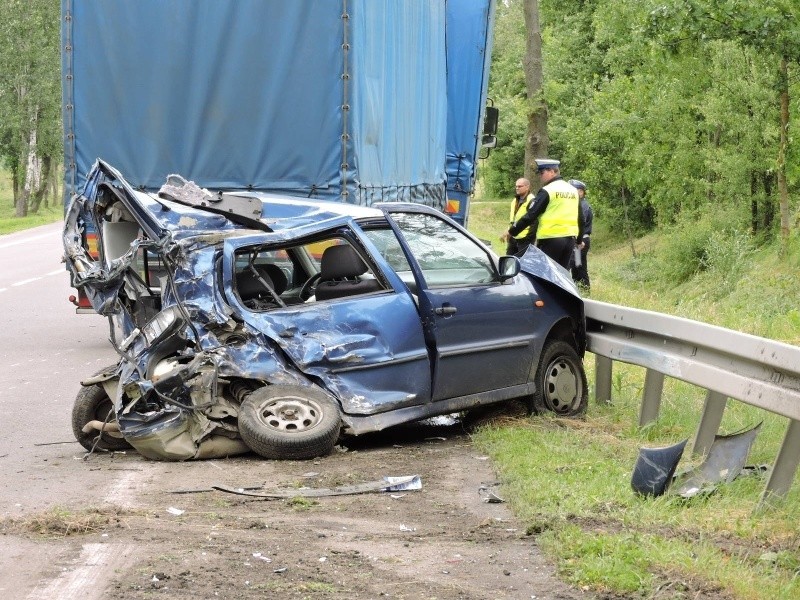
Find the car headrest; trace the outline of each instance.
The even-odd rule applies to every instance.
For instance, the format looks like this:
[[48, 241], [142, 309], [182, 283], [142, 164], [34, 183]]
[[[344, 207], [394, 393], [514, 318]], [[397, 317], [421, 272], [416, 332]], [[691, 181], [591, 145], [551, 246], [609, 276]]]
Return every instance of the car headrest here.
[[367, 266], [359, 255], [352, 246], [345, 244], [327, 247], [324, 251], [321, 260], [321, 279], [325, 280], [357, 277], [367, 272]]
[[257, 267], [258, 271], [268, 274], [273, 284], [273, 288], [278, 295], [282, 294], [287, 289], [288, 283], [287, 277], [283, 270], [277, 264], [267, 264]]
[[[248, 266], [242, 271], [236, 273], [236, 284], [239, 295], [243, 298], [251, 298], [269, 293]], [[287, 286], [287, 279], [284, 273], [277, 265], [271, 264], [265, 265], [255, 265], [255, 268], [261, 278], [263, 278], [273, 289], [277, 295], [283, 294]]]

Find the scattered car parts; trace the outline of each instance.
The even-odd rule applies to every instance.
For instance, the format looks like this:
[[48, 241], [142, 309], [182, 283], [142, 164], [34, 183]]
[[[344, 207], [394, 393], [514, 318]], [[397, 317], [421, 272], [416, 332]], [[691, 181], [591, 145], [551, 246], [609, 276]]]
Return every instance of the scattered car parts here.
[[675, 445], [657, 448], [640, 448], [631, 481], [631, 486], [636, 493], [643, 496], [659, 496], [664, 494], [672, 482], [674, 474], [688, 440], [683, 440]]
[[701, 494], [712, 493], [720, 482], [730, 483], [745, 470], [762, 471], [756, 467], [748, 469], [745, 465], [748, 455], [762, 424], [761, 423], [749, 429], [727, 435], [717, 434], [707, 453], [700, 465], [677, 475], [675, 473], [688, 439], [672, 446], [657, 448], [641, 448], [632, 475], [631, 486], [636, 493], [645, 496], [659, 496], [668, 492], [688, 499]]
[[698, 495], [712, 492], [719, 483], [731, 483], [743, 471], [748, 456], [756, 437], [760, 430], [762, 423], [749, 429], [726, 435], [716, 435], [703, 462], [697, 467], [679, 476], [674, 493], [686, 498], [690, 498]]

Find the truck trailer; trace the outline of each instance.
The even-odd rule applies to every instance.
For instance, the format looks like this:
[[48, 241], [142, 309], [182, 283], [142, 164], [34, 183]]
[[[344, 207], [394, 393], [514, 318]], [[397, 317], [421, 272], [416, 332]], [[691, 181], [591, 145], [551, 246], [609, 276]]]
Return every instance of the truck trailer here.
[[[65, 203], [85, 186], [87, 175], [98, 158], [120, 169], [138, 190], [158, 191], [170, 173], [178, 173], [206, 189], [262, 191], [369, 206], [377, 202], [410, 201], [438, 208], [463, 225], [467, 220], [479, 151], [494, 139], [483, 132], [495, 0], [187, 0], [119, 2], [104, 0], [62, 0], [62, 52], [65, 171]], [[486, 123], [496, 124], [495, 113]]]

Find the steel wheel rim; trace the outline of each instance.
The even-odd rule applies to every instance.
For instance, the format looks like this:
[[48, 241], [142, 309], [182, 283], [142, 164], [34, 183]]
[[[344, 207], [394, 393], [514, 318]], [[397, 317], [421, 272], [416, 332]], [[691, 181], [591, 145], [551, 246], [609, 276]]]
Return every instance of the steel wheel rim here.
[[288, 433], [298, 433], [312, 429], [320, 423], [323, 417], [323, 410], [320, 404], [314, 400], [297, 396], [289, 396], [272, 400], [259, 406], [257, 416], [260, 423], [272, 430]]
[[570, 414], [582, 399], [582, 383], [579, 376], [578, 371], [568, 358], [562, 356], [555, 359], [548, 365], [544, 381], [544, 391], [543, 395], [548, 409], [557, 414]]

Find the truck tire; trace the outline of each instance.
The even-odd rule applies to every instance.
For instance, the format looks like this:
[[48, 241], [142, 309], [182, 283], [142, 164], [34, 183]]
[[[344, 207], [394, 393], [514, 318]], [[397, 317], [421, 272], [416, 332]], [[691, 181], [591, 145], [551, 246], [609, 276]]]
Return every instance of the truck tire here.
[[106, 393], [102, 385], [98, 384], [82, 387], [77, 395], [72, 412], [72, 429], [77, 440], [85, 449], [90, 451], [94, 448], [109, 451], [119, 451], [132, 448], [124, 438], [115, 437], [107, 433], [102, 433], [102, 437], [95, 446], [96, 437], [102, 432], [94, 430], [87, 433], [81, 429], [90, 421], [115, 422], [113, 403]]
[[577, 416], [585, 413], [588, 405], [588, 386], [583, 364], [573, 347], [562, 340], [547, 340], [541, 353], [535, 376], [536, 389], [532, 399], [533, 410], [540, 414], [548, 411], [563, 417]]
[[269, 385], [250, 393], [242, 402], [238, 418], [239, 433], [247, 446], [256, 453], [265, 458], [298, 460], [315, 458], [330, 453], [339, 438], [341, 422], [338, 404], [319, 388], [290, 385]]

